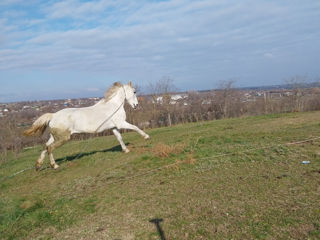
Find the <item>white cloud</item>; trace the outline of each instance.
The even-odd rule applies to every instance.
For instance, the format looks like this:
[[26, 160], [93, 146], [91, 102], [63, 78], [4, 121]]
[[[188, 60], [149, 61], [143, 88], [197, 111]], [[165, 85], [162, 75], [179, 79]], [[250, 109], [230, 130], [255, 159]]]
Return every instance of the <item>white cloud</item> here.
[[88, 18], [88, 16], [94, 16], [95, 18], [95, 14], [98, 14], [102, 12], [108, 7], [113, 6], [113, 1], [109, 0], [92, 1], [88, 2], [82, 2], [78, 0], [68, 0], [57, 2], [51, 6], [46, 9], [48, 11], [49, 17], [54, 18]]
[[14, 11], [7, 15], [7, 19], [0, 19], [0, 48], [0, 70], [7, 70], [34, 69], [32, 70], [105, 72], [119, 78], [146, 80], [152, 78], [159, 78], [164, 75], [169, 75], [181, 81], [190, 81], [196, 77], [204, 79], [203, 85], [208, 85], [213, 77], [220, 79], [232, 76], [245, 76], [262, 58], [274, 58], [281, 62], [293, 51], [303, 46], [307, 49], [316, 45], [320, 37], [319, 28], [320, 17], [319, 4], [314, 1], [303, 3], [299, 1], [262, 1], [246, 0], [240, 1], [201, 0], [197, 1], [185, 0], [163, 1], [128, 1], [98, 0], [94, 1], [64, 0], [34, 5], [33, 11], [37, 13], [19, 18], [19, 14], [13, 17]]

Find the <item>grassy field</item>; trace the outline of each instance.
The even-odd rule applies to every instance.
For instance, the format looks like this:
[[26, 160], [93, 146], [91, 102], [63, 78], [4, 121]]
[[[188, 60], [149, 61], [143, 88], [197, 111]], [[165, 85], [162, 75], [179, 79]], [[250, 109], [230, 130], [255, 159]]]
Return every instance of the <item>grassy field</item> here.
[[[0, 239], [119, 239], [123, 240], [138, 239], [162, 239], [172, 240], [177, 239], [320, 239], [320, 139], [296, 144], [285, 144], [291, 142], [320, 137], [320, 112], [309, 112], [262, 116], [188, 124], [165, 128], [146, 130], [152, 139], [147, 142], [135, 133], [122, 134], [131, 152], [124, 154], [114, 136], [95, 138], [88, 141], [72, 141], [55, 151], [55, 156], [60, 167], [59, 171], [48, 169], [48, 158], [41, 171], [28, 170], [13, 177], [7, 177], [27, 167], [33, 166], [40, 153], [41, 147], [26, 150], [16, 159], [10, 159], [0, 166]], [[302, 164], [302, 161], [310, 161], [310, 164]]]

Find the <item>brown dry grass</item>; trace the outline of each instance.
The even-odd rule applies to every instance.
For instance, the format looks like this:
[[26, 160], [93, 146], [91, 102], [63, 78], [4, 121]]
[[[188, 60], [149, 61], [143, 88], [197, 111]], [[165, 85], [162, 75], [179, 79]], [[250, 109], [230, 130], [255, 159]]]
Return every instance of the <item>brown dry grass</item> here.
[[177, 159], [174, 164], [168, 166], [169, 170], [171, 168], [177, 169], [176, 170], [180, 169], [181, 164], [189, 164], [194, 165], [196, 163], [196, 159], [194, 158], [193, 154], [188, 154], [186, 159], [183, 160]]
[[152, 153], [161, 158], [166, 158], [170, 156], [172, 154], [179, 154], [183, 152], [185, 148], [185, 144], [178, 143], [173, 145], [168, 145], [161, 142], [152, 147]]

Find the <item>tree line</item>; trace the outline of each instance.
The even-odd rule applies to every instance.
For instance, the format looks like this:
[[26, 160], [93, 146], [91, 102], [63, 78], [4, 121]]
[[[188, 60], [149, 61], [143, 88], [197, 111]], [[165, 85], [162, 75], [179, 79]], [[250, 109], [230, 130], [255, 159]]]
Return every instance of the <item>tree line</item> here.
[[[261, 91], [264, 93], [257, 96], [245, 97], [248, 91], [235, 88], [234, 81], [230, 80], [221, 82], [219, 89], [204, 92], [192, 91], [185, 93], [176, 93], [176, 88], [172, 79], [168, 78], [164, 78], [154, 83], [150, 83], [148, 87], [149, 94], [139, 96], [139, 103], [140, 107], [136, 110], [134, 110], [126, 104], [127, 120], [143, 129], [161, 127], [192, 122], [196, 122], [255, 115], [279, 113], [309, 111], [320, 110], [320, 87], [315, 87], [305, 88], [305, 78], [297, 76], [287, 80], [290, 90], [277, 91], [279, 96], [274, 97], [272, 91]], [[5, 162], [9, 152], [18, 158], [19, 154], [23, 148], [33, 146], [45, 142], [48, 138], [48, 132], [40, 137], [23, 138], [22, 133], [28, 126], [21, 126], [21, 120], [27, 121], [31, 124], [34, 119], [45, 112], [29, 111], [18, 113], [13, 113], [9, 114], [5, 117], [0, 118], [0, 161]], [[89, 138], [94, 136], [88, 134], [75, 134], [72, 139], [77, 140], [81, 140]], [[96, 136], [102, 136], [111, 134], [113, 132], [108, 131], [93, 135]], [[184, 95], [178, 99], [173, 99], [173, 95]], [[46, 109], [50, 110], [50, 106]]]

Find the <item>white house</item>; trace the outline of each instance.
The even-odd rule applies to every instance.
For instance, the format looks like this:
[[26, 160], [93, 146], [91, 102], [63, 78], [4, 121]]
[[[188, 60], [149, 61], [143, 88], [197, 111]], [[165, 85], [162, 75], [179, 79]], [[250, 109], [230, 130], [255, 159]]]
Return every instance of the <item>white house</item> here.
[[[170, 101], [169, 103], [173, 105], [177, 103], [180, 100], [187, 98], [187, 95], [185, 94], [175, 94], [170, 96]], [[156, 103], [158, 103], [162, 104], [163, 102], [163, 96], [157, 96], [155, 100]], [[152, 102], [154, 103], [153, 99]]]

